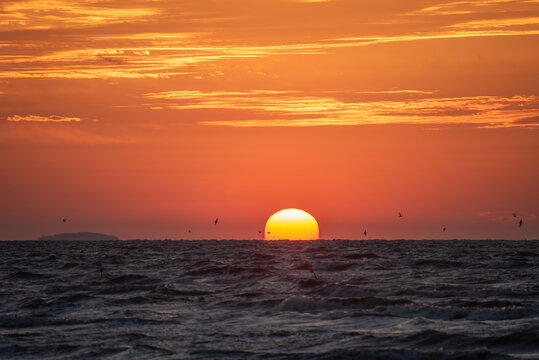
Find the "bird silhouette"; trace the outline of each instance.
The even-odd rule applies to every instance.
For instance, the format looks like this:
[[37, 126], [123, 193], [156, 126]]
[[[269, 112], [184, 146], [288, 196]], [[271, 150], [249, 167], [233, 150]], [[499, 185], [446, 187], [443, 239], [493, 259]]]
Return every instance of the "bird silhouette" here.
[[522, 218], [519, 222], [519, 227], [522, 227], [523, 222]]
[[364, 231], [364, 235], [366, 236], [367, 235], [367, 231], [365, 229]]
[[515, 212], [514, 214], [513, 212], [513, 217], [516, 218], [517, 217]]
[[262, 234], [262, 231], [258, 231], [259, 234]]
[[64, 218], [63, 221], [64, 222], [68, 221]]
[[218, 218], [216, 218], [214, 222], [215, 226], [218, 222]]
[[399, 217], [403, 217], [403, 216], [401, 212], [399, 212]]
[[442, 230], [444, 233], [446, 231], [446, 227], [443, 227]]

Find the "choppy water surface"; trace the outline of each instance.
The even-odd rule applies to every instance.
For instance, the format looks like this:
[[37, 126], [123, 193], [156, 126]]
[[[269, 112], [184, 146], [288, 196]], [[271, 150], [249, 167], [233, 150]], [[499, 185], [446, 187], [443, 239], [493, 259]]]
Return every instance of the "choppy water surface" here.
[[[0, 242], [0, 358], [49, 359], [148, 359], [216, 358], [223, 359], [336, 359], [539, 359], [539, 241], [336, 241], [264, 242], [260, 241], [126, 241], [104, 242]], [[94, 263], [101, 259], [106, 272], [102, 279]], [[308, 271], [311, 262], [318, 279]]]

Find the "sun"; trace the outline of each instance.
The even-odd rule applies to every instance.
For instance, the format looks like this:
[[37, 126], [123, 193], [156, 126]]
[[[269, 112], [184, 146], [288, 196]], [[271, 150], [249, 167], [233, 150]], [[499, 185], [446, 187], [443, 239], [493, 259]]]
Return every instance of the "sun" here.
[[303, 210], [292, 208], [287, 208], [279, 211], [273, 214], [266, 222], [264, 237], [265, 240], [282, 240], [286, 239], [291, 240], [318, 240], [319, 236], [319, 228], [316, 219], [311, 215]]

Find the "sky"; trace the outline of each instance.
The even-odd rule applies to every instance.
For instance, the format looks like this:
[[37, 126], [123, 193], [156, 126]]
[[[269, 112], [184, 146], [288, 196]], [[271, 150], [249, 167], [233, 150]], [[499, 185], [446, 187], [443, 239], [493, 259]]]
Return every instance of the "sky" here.
[[446, 239], [539, 239], [539, 0], [408, 1], [306, 0], [9, 0], [0, 2], [0, 239], [31, 239], [54, 233], [88, 231], [112, 234], [124, 239], [155, 239], [258, 238], [268, 217], [282, 208], [302, 208], [318, 220], [321, 238]]

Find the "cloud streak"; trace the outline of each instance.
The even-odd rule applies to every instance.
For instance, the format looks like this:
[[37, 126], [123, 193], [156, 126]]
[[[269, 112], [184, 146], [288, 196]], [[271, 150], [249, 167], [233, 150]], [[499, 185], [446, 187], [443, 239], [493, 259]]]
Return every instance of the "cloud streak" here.
[[242, 59], [289, 55], [317, 55], [326, 54], [336, 50], [392, 43], [467, 38], [535, 35], [539, 35], [539, 29], [515, 30], [497, 30], [468, 30], [395, 36], [363, 37], [349, 37], [324, 40], [316, 43], [306, 43], [259, 46], [217, 46], [213, 45], [199, 46], [186, 45], [182, 47], [163, 46], [163, 44], [140, 47], [106, 48], [59, 51], [48, 54], [29, 57], [15, 54], [0, 56], [0, 64], [5, 69], [0, 72], [0, 78], [157, 78], [189, 74], [193, 72], [193, 66], [229, 59]]
[[0, 25], [11, 29], [46, 29], [66, 27], [93, 26], [105, 24], [111, 24], [126, 21], [140, 20], [142, 18], [147, 18], [157, 15], [157, 10], [150, 7], [144, 7], [138, 8], [132, 7], [128, 7], [120, 3], [115, 6], [108, 2], [96, 0], [92, 1], [84, 0], [71, 1], [61, 0], [29, 0], [25, 1], [7, 1], [1, 6], [0, 19]]
[[497, 28], [501, 28], [523, 26], [529, 25], [537, 27], [539, 24], [539, 17], [528, 17], [526, 18], [517, 18], [495, 19], [480, 20], [464, 22], [465, 23], [458, 23], [447, 26], [449, 28], [479, 29]]
[[[79, 79], [120, 78], [164, 78], [191, 74], [200, 75], [202, 67], [217, 66], [220, 61], [234, 59], [247, 59], [298, 55], [306, 57], [325, 54], [329, 55], [350, 49], [408, 42], [494, 37], [539, 36], [539, 11], [536, 0], [518, 3], [518, 12], [509, 10], [516, 6], [513, 2], [504, 0], [463, 1], [443, 3], [414, 11], [405, 15], [389, 12], [385, 15], [392, 26], [382, 27], [367, 27], [353, 34], [349, 29], [354, 24], [344, 23], [338, 33], [345, 36], [313, 36], [275, 37], [269, 36], [252, 38], [243, 35], [240, 30], [246, 15], [251, 15], [256, 19], [257, 14], [246, 14], [242, 17], [224, 9], [209, 11], [201, 8], [191, 9], [187, 3], [179, 2], [176, 8], [168, 1], [138, 1], [134, 2], [87, 0], [74, 3], [63, 0], [30, 0], [26, 1], [10, 1], [4, 4], [0, 13], [0, 31], [4, 30], [0, 43], [3, 53], [0, 57], [0, 78], [56, 78]], [[448, 13], [474, 13], [473, 18], [458, 16], [447, 21], [425, 26], [423, 18]], [[353, 2], [321, 2], [313, 7], [338, 6], [353, 8]], [[273, 28], [274, 23], [261, 21], [257, 28], [266, 31]], [[295, 4], [291, 1], [282, 1], [279, 6], [302, 6], [313, 8], [312, 4]], [[397, 19], [407, 26], [397, 32], [390, 19]], [[309, 29], [321, 24], [295, 24]], [[241, 32], [225, 35], [237, 26]], [[333, 26], [327, 34], [334, 33], [340, 26]], [[15, 30], [24, 30], [28, 33], [23, 37]], [[164, 32], [163, 20], [171, 26]], [[177, 27], [177, 23], [189, 25]]]
[[462, 1], [439, 2], [435, 5], [426, 7], [409, 13], [413, 15], [428, 15], [432, 16], [437, 15], [457, 15], [478, 13], [492, 11], [496, 11], [498, 12], [507, 10], [509, 5], [513, 9], [524, 8], [526, 9], [533, 8], [535, 4], [539, 3], [539, 1], [535, 0], [516, 1], [512, 0], [475, 0], [471, 1], [466, 0]]
[[67, 117], [55, 115], [48, 116], [30, 115], [24, 116], [16, 115], [6, 117], [8, 122], [41, 122], [39, 123], [47, 122], [79, 122], [82, 120], [77, 117]]
[[[356, 100], [352, 101], [337, 97], [332, 92], [313, 94], [291, 91], [259, 91], [227, 92], [176, 91], [146, 94], [146, 98], [153, 100], [147, 107], [181, 110], [240, 110], [253, 118], [248, 120], [212, 120], [200, 122], [206, 125], [245, 127], [345, 125], [384, 124], [475, 124], [496, 127], [508, 127], [517, 126], [536, 127], [538, 123], [518, 123], [521, 118], [537, 116], [539, 112], [539, 99], [534, 96], [516, 96], [512, 97], [486, 96], [448, 98], [433, 98], [409, 99], [398, 101], [374, 101]], [[353, 98], [355, 94], [347, 94], [347, 98]]]

